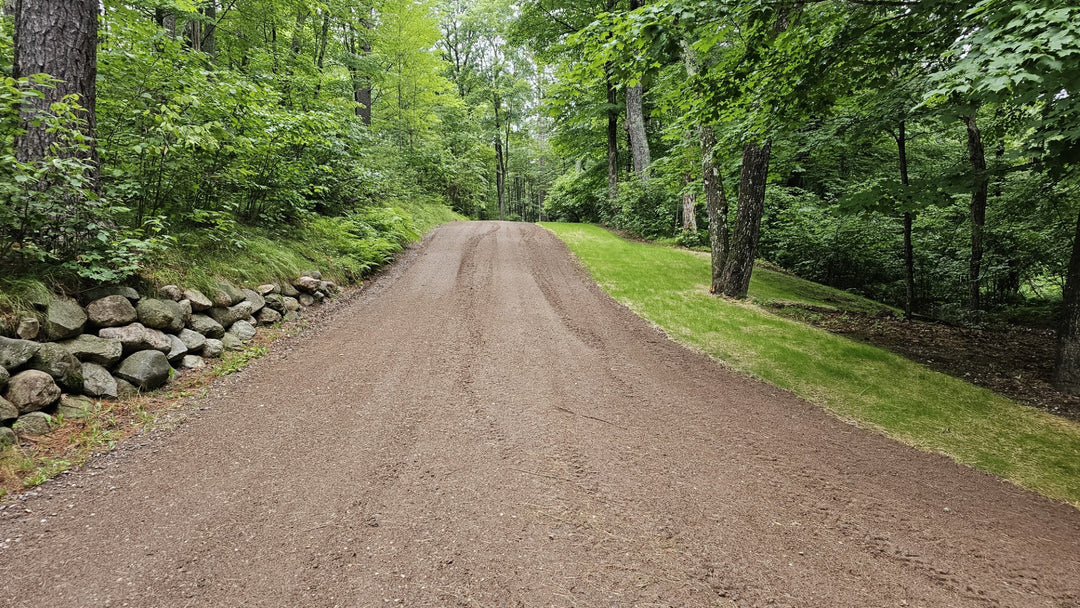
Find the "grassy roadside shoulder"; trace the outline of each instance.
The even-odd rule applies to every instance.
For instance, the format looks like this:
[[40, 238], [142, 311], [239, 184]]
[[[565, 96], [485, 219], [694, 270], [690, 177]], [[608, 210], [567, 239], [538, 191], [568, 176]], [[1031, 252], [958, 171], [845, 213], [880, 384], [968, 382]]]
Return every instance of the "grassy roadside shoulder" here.
[[[731, 368], [791, 391], [847, 420], [924, 450], [947, 454], [957, 461], [991, 473], [1045, 495], [1080, 507], [1080, 425], [1015, 403], [986, 390], [931, 370], [894, 354], [778, 316], [750, 303], [727, 301], [708, 294], [709, 259], [688, 251], [624, 240], [601, 228], [587, 225], [543, 223], [569, 246], [597, 281], [612, 297], [663, 329], [675, 340], [701, 350]], [[755, 271], [749, 295], [761, 299], [788, 298], [800, 288], [782, 274]], [[852, 297], [841, 292], [816, 291], [812, 299], [827, 304], [835, 298]]]

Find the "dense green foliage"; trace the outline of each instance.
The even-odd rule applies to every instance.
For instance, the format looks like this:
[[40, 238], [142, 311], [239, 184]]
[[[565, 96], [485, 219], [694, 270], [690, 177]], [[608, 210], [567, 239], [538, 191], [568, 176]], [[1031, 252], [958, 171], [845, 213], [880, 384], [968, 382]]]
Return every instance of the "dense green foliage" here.
[[[696, 253], [624, 240], [594, 226], [544, 224], [566, 242], [597, 280], [614, 298], [662, 328], [673, 339], [698, 348], [736, 370], [750, 374], [795, 393], [859, 425], [868, 426], [921, 449], [948, 454], [956, 460], [990, 472], [1055, 498], [1080, 505], [1080, 426], [1033, 408], [1025, 407], [891, 353], [772, 314], [759, 306], [715, 298], [708, 294], [708, 259]], [[789, 276], [766, 272], [755, 272], [750, 291], [754, 299], [796, 302], [871, 313], [874, 304], [843, 292], [832, 291]]]

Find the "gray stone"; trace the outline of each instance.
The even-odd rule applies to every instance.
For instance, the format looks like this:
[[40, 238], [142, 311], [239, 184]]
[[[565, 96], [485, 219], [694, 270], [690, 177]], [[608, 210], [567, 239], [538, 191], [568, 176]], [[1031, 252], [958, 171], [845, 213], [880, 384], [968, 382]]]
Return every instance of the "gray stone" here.
[[220, 339], [225, 350], [234, 351], [239, 351], [243, 350], [243, 343], [235, 334], [227, 333]]
[[201, 369], [206, 366], [206, 362], [202, 357], [194, 355], [185, 355], [181, 360], [180, 367], [187, 369]]
[[79, 395], [63, 395], [57, 407], [57, 414], [69, 419], [81, 419], [93, 412], [95, 405], [93, 400], [87, 397]]
[[183, 328], [184, 324], [180, 307], [175, 301], [158, 299], [144, 299], [138, 303], [136, 310], [140, 323], [149, 328], [162, 330], [174, 333]]
[[42, 343], [40, 348], [27, 364], [28, 368], [41, 371], [50, 375], [62, 389], [71, 392], [81, 392], [83, 385], [83, 380], [81, 372], [81, 362], [62, 345], [57, 343]]
[[15, 445], [18, 441], [17, 436], [11, 428], [5, 427], [0, 427], [0, 452]]
[[193, 330], [184, 328], [178, 335], [178, 338], [183, 341], [183, 342], [189, 351], [196, 352], [202, 348], [205, 342], [206, 338], [203, 334]]
[[234, 323], [239, 320], [245, 319], [253, 314], [252, 304], [246, 301], [243, 301], [233, 306], [227, 308], [215, 307], [208, 311], [209, 316], [219, 323], [223, 327], [228, 328]]
[[88, 395], [96, 397], [115, 398], [118, 396], [117, 380], [110, 374], [106, 368], [94, 363], [83, 363], [82, 368], [82, 373], [84, 381], [84, 385], [83, 392]]
[[284, 299], [280, 294], [269, 294], [265, 297], [266, 307], [281, 313], [285, 312]]
[[96, 363], [105, 366], [111, 366], [120, 361], [123, 354], [123, 344], [119, 339], [103, 338], [89, 334], [84, 334], [61, 343], [69, 352], [82, 362]]
[[135, 308], [127, 298], [119, 295], [111, 295], [93, 301], [88, 304], [87, 309], [89, 320], [98, 327], [113, 327], [126, 325], [137, 321], [138, 316]]
[[255, 291], [264, 297], [271, 294], [280, 294], [280, 286], [273, 284], [262, 284], [257, 287]]
[[224, 335], [225, 331], [224, 327], [219, 323], [210, 317], [202, 314], [193, 314], [188, 326], [192, 330], [201, 334], [209, 338], [213, 338], [217, 339]]
[[298, 311], [301, 309], [301, 305], [299, 301], [295, 298], [287, 296], [283, 298], [283, 305], [286, 312], [291, 311]]
[[166, 353], [172, 350], [173, 344], [168, 335], [158, 330], [147, 328], [138, 322], [124, 327], [104, 328], [98, 331], [98, 335], [103, 338], [117, 339], [121, 341], [125, 354], [144, 350], [156, 350]]
[[184, 293], [177, 285], [166, 285], [159, 289], [159, 292], [162, 298], [178, 302], [184, 298]]
[[167, 354], [167, 358], [170, 363], [175, 363], [180, 360], [183, 356], [189, 352], [189, 350], [185, 343], [182, 339], [175, 335], [170, 334], [169, 337], [173, 343], [173, 347]]
[[135, 353], [124, 359], [115, 371], [116, 376], [131, 383], [142, 390], [153, 390], [165, 384], [171, 376], [173, 371], [165, 354], [155, 350], [143, 350]]
[[337, 284], [332, 281], [321, 281], [319, 290], [327, 294], [331, 294], [336, 293], [339, 291]]
[[123, 286], [104, 286], [94, 288], [80, 294], [81, 301], [90, 302], [107, 296], [114, 295], [122, 296], [132, 302], [137, 302], [140, 298], [139, 293], [131, 287]]
[[210, 358], [218, 358], [224, 353], [224, 345], [220, 339], [207, 338], [202, 349], [202, 356]]
[[326, 300], [328, 296], [322, 291], [320, 290], [313, 293], [312, 296], [314, 297], [316, 302], [321, 303]]
[[289, 283], [282, 283], [280, 287], [280, 291], [281, 295], [289, 297], [295, 297], [299, 295], [299, 291]]
[[293, 286], [303, 293], [312, 293], [317, 290], [318, 290], [321, 284], [320, 280], [309, 276], [302, 276], [293, 282]]
[[226, 281], [219, 281], [216, 286], [212, 298], [215, 306], [222, 307], [228, 307], [239, 303], [244, 300], [245, 296], [242, 290]]
[[265, 300], [260, 294], [253, 290], [247, 289], [243, 289], [245, 296], [245, 300], [251, 304], [252, 308], [252, 314], [256, 313], [265, 306]]
[[16, 406], [20, 413], [25, 413], [43, 409], [55, 403], [60, 397], [61, 391], [52, 377], [47, 373], [37, 370], [27, 370], [17, 374], [11, 378], [7, 391], [4, 398]]
[[9, 401], [0, 396], [0, 423], [15, 419], [19, 416], [19, 411], [17, 407]]
[[46, 434], [51, 430], [53, 420], [52, 416], [40, 411], [33, 411], [25, 414], [19, 417], [12, 425], [12, 430], [18, 435], [22, 436], [31, 435], [42, 435]]
[[301, 293], [298, 298], [299, 303], [304, 307], [309, 307], [314, 305], [316, 301], [314, 295], [307, 293]]
[[252, 324], [245, 320], [238, 320], [230, 328], [228, 333], [232, 334], [238, 338], [243, 342], [250, 340], [256, 335], [256, 329]]
[[185, 326], [190, 320], [193, 310], [192, 305], [190, 300], [184, 299], [177, 302], [181, 312], [181, 316], [183, 323]]
[[317, 280], [322, 280], [323, 277], [321, 272], [317, 270], [310, 270], [301, 273], [301, 277], [308, 277], [313, 278]]
[[300, 320], [302, 318], [300, 314], [296, 311], [291, 310], [286, 312], [283, 316], [283, 322], [292, 322]]
[[277, 311], [268, 306], [259, 311], [256, 315], [256, 320], [259, 325], [271, 325], [282, 320], [282, 315]]
[[61, 340], [81, 334], [88, 320], [87, 312], [75, 301], [61, 298], [55, 298], [49, 304], [46, 310], [45, 324], [44, 325], [46, 334], [50, 340]]
[[193, 289], [188, 289], [184, 291], [185, 299], [190, 300], [193, 313], [194, 312], [201, 312], [209, 309], [213, 306], [213, 302], [204, 294], [201, 291]]
[[39, 343], [27, 340], [13, 339], [0, 336], [0, 365], [12, 372], [27, 362], [41, 348]]
[[125, 399], [139, 394], [139, 388], [122, 378], [115, 378], [117, 397], [119, 399]]
[[6, 390], [8, 382], [10, 378], [10, 374], [4, 366], [0, 366], [0, 394], [2, 394], [4, 390]]
[[15, 334], [20, 338], [26, 340], [34, 340], [39, 337], [41, 328], [40, 321], [34, 317], [21, 317]]

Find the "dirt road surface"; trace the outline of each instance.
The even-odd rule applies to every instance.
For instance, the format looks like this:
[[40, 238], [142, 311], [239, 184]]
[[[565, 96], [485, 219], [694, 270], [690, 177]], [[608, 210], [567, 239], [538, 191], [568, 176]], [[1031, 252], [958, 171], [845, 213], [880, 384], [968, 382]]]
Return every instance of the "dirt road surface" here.
[[710, 360], [674, 344], [599, 291], [557, 239], [536, 225], [464, 222], [441, 227], [384, 278], [305, 336], [275, 346], [267, 357], [211, 388], [207, 408], [166, 436], [137, 441], [0, 512], [0, 607], [59, 607], [708, 606], [888, 607], [1080, 606], [1080, 513], [932, 454], [922, 453], [845, 424], [780, 390], [729, 373]]

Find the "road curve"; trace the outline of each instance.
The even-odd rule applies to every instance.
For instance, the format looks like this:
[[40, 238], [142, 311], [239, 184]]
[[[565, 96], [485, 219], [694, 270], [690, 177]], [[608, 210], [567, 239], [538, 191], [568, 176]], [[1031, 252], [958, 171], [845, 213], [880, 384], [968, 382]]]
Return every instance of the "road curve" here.
[[783, 391], [730, 373], [705, 357], [676, 345], [598, 290], [556, 237], [533, 225], [476, 221], [439, 228], [389, 274], [305, 336], [273, 347], [269, 356], [211, 388], [207, 407], [173, 432], [102, 457], [0, 513], [0, 607], [189, 606], [344, 607], [407, 606], [527, 606], [1060, 607], [1080, 605], [1080, 513], [935, 455], [922, 453], [839, 421]]

